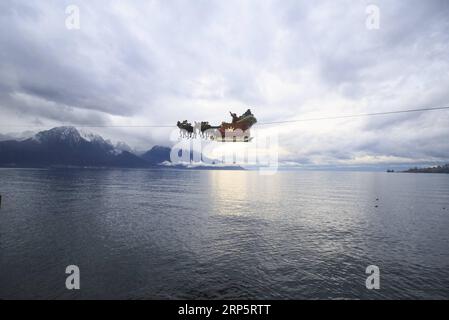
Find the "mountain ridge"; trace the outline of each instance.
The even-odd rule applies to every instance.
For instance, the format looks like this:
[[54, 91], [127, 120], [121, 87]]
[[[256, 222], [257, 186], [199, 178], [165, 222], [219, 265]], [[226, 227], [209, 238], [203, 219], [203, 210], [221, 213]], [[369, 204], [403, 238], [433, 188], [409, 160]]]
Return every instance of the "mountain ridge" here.
[[69, 126], [57, 127], [39, 132], [32, 137], [24, 140], [12, 140], [0, 141], [0, 167], [37, 167], [60, 166], [95, 167], [114, 167], [137, 168], [154, 167], [165, 161], [170, 161], [170, 148], [161, 146], [156, 146], [146, 152], [144, 158], [124, 149], [126, 147], [123, 143], [119, 145], [122, 150], [118, 149], [108, 140], [103, 139], [100, 135], [81, 131], [74, 127]]

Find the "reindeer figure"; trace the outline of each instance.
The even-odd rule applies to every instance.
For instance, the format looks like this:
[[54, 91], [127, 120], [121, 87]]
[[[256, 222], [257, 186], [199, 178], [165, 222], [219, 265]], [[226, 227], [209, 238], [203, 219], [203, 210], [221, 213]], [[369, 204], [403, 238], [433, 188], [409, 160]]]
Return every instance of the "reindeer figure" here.
[[177, 126], [180, 130], [180, 137], [183, 138], [183, 137], [190, 138], [192, 137], [194, 128], [193, 127], [187, 120], [182, 121], [184, 122], [177, 121]]
[[203, 138], [207, 139], [209, 134], [210, 129], [214, 128], [208, 123], [210, 122], [201, 122], [201, 131]]
[[195, 120], [194, 125], [194, 137], [196, 138], [198, 135], [201, 139], [203, 137], [202, 126], [202, 122], [196, 122]]

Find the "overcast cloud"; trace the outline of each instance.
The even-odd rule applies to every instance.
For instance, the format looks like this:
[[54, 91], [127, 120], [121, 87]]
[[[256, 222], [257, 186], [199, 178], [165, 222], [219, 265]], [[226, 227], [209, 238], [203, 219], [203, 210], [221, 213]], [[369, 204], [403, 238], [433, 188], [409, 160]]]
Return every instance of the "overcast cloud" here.
[[[229, 109], [242, 114], [249, 106], [261, 122], [442, 106], [449, 106], [449, 2], [444, 0], [424, 1], [259, 1], [212, 1], [208, 0], [170, 1], [4, 1], [0, 2], [0, 133], [40, 129], [59, 125], [92, 126], [158, 124], [175, 124], [177, 120], [207, 120], [215, 124], [228, 119]], [[355, 165], [401, 163], [434, 163], [447, 161], [449, 157], [449, 110], [388, 116], [298, 123], [279, 127], [281, 160], [297, 164]], [[123, 140], [136, 147], [147, 148], [156, 143], [168, 144], [169, 131], [165, 129], [119, 128], [98, 128], [93, 130], [115, 140]], [[66, 5], [78, 5], [80, 12], [80, 30], [69, 30], [65, 27]], [[380, 30], [370, 30], [365, 27], [367, 4], [376, 4], [380, 10]]]

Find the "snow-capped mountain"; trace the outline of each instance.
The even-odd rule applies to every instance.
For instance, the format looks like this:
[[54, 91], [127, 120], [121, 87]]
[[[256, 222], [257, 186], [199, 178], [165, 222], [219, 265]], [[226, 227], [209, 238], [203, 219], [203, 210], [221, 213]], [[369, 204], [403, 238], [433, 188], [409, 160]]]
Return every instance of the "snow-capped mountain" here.
[[125, 151], [136, 154], [138, 153], [134, 150], [127, 144], [124, 142], [120, 141], [115, 144], [114, 148], [119, 151]]
[[63, 142], [75, 145], [80, 143], [82, 138], [80, 134], [76, 128], [72, 127], [67, 127], [58, 127], [48, 130], [37, 133], [32, 139], [37, 142], [42, 143], [59, 143]]
[[93, 142], [106, 143], [106, 140], [103, 139], [103, 137], [95, 133], [82, 129], [83, 130], [79, 130], [80, 136], [84, 139], [88, 141]]
[[[126, 150], [121, 150], [117, 148], [109, 141], [104, 139], [99, 135], [84, 131], [79, 131], [74, 127], [58, 127], [37, 133], [34, 137], [21, 141], [16, 141], [12, 140], [0, 142], [0, 166], [47, 166], [51, 165], [74, 166], [94, 166], [117, 167], [147, 167], [155, 164], [154, 162], [143, 159]], [[124, 143], [119, 146], [125, 148]]]

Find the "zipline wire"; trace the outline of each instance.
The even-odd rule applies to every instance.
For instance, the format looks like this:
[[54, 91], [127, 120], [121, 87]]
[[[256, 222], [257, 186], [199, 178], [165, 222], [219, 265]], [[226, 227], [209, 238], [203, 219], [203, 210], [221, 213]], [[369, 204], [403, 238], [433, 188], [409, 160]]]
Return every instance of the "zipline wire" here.
[[[274, 125], [278, 125], [302, 122], [332, 120], [354, 118], [398, 114], [420, 112], [425, 112], [441, 110], [449, 110], [449, 106], [444, 106], [442, 107], [434, 107], [402, 110], [381, 112], [371, 113], [365, 113], [348, 115], [334, 116], [325, 117], [309, 118], [288, 120], [268, 122], [256, 123], [257, 126]], [[80, 125], [82, 126], [77, 125], [76, 128], [175, 128], [177, 125]], [[0, 127], [48, 127], [43, 125], [6, 125], [0, 124]]]
[[258, 125], [270, 125], [290, 123], [301, 122], [316, 121], [329, 120], [342, 119], [362, 117], [375, 116], [387, 115], [396, 114], [406, 113], [419, 112], [423, 112], [449, 109], [449, 105], [444, 107], [424, 108], [393, 111], [370, 113], [365, 113], [349, 115], [335, 116], [327, 117], [309, 118], [289, 120], [258, 123]]

